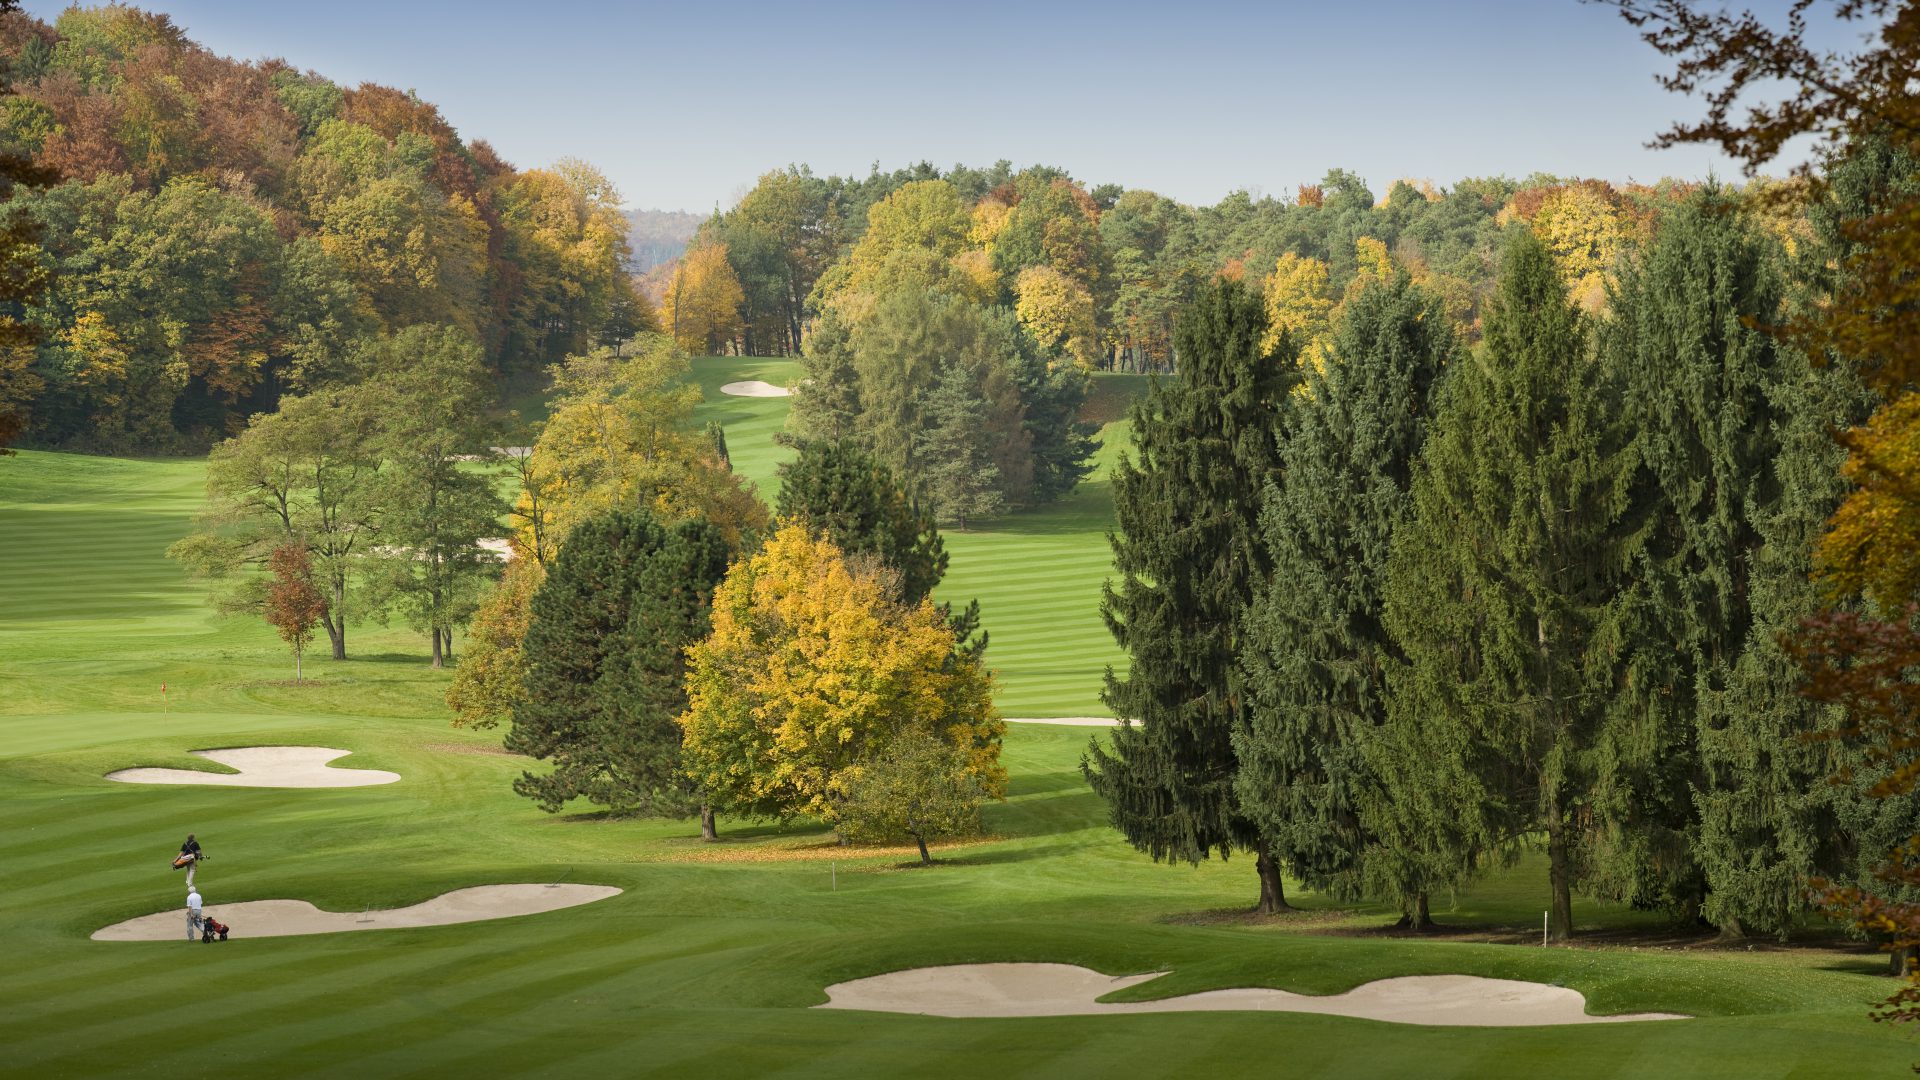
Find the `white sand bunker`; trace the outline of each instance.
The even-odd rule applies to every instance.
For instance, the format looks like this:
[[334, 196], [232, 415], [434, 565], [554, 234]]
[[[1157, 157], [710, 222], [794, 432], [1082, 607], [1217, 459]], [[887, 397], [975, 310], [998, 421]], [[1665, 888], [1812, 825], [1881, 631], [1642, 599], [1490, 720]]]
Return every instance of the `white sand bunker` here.
[[791, 390], [758, 380], [729, 382], [719, 388], [721, 393], [733, 396], [752, 397], [791, 397]]
[[[616, 887], [579, 884], [506, 884], [462, 888], [405, 908], [362, 912], [327, 913], [304, 901], [279, 899], [208, 905], [204, 910], [218, 921], [232, 926], [232, 938], [258, 938], [458, 924], [536, 914], [582, 905], [617, 895], [623, 891]], [[139, 917], [104, 927], [90, 935], [94, 941], [148, 941], [185, 940], [185, 917], [184, 907]]]
[[1164, 972], [1112, 978], [1079, 966], [1041, 963], [1001, 963], [912, 969], [828, 986], [829, 1003], [818, 1008], [853, 1009], [957, 1017], [1018, 1017], [1188, 1011], [1282, 1011], [1336, 1015], [1400, 1023], [1447, 1026], [1530, 1026], [1683, 1019], [1679, 1014], [1649, 1013], [1608, 1016], [1587, 1015], [1584, 996], [1575, 990], [1528, 982], [1457, 975], [1399, 977], [1375, 981], [1338, 995], [1315, 996], [1255, 988], [1217, 990], [1150, 1002], [1099, 1003], [1097, 997], [1160, 977]]
[[381, 770], [330, 768], [326, 762], [348, 755], [352, 751], [311, 746], [268, 746], [195, 751], [189, 753], [240, 770], [233, 774], [150, 767], [124, 769], [107, 774], [106, 779], [127, 783], [204, 785], [281, 788], [340, 788], [388, 784], [402, 779], [399, 774]]

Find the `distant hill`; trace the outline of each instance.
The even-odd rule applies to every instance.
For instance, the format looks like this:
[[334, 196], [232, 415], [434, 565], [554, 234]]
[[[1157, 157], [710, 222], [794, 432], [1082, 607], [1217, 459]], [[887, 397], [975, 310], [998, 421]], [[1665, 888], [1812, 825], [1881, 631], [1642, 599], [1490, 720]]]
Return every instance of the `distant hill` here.
[[629, 237], [633, 254], [631, 266], [635, 273], [642, 274], [680, 257], [706, 215], [686, 211], [632, 210], [626, 213], [631, 225]]

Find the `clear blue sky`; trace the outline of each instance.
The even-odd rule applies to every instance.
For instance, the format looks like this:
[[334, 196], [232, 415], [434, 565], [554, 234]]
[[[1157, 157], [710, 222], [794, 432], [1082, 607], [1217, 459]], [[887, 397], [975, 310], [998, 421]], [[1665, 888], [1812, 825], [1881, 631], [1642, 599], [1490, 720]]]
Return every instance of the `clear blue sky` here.
[[[728, 205], [764, 170], [806, 161], [819, 173], [858, 173], [916, 162], [1058, 164], [1086, 182], [1149, 188], [1188, 202], [1211, 203], [1234, 189], [1281, 194], [1337, 165], [1360, 173], [1380, 192], [1394, 178], [1555, 172], [1620, 180], [1738, 174], [1703, 148], [1648, 151], [1648, 138], [1698, 105], [1659, 90], [1651, 78], [1662, 62], [1612, 11], [1567, 0], [1273, 0], [1265, 3], [975, 2], [951, 4], [769, 0], [614, 4], [569, 0], [513, 3], [344, 0], [297, 4], [243, 0], [146, 0], [216, 52], [249, 60], [277, 55], [348, 85], [365, 80], [418, 90], [468, 138], [484, 138], [523, 168], [581, 156], [607, 172], [632, 207], [703, 210]], [[27, 10], [50, 21], [66, 4], [29, 0]]]

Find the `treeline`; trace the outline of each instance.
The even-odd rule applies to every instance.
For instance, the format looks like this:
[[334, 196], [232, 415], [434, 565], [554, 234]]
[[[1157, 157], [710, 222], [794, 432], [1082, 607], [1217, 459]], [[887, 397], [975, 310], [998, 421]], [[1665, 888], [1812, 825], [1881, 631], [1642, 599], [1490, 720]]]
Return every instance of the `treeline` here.
[[1005, 160], [987, 168], [917, 166], [860, 179], [816, 176], [803, 166], [765, 174], [737, 206], [702, 225], [678, 274], [659, 286], [683, 314], [676, 331], [691, 351], [800, 355], [813, 322], [845, 298], [907, 282], [1016, 311], [1021, 325], [1046, 349], [1062, 352], [1088, 368], [1141, 371], [1173, 368], [1175, 315], [1203, 284], [1221, 275], [1258, 283], [1269, 302], [1270, 323], [1309, 338], [1324, 337], [1331, 310], [1351, 285], [1390, 260], [1442, 298], [1448, 317], [1472, 336], [1492, 287], [1503, 231], [1517, 220], [1534, 228], [1572, 279], [1576, 295], [1589, 309], [1601, 301], [1601, 275], [1628, 242], [1644, 235], [1658, 206], [1688, 188], [1673, 182], [1617, 188], [1600, 181], [1551, 177], [1464, 179], [1444, 191], [1423, 180], [1398, 180], [1377, 193], [1360, 177], [1339, 168], [1286, 199], [1235, 193], [1212, 207], [1191, 207], [1151, 192], [1108, 184], [1089, 188], [1060, 170], [1041, 165], [1018, 171]]
[[1912, 833], [1920, 802], [1889, 780], [1905, 760], [1847, 738], [1848, 714], [1806, 696], [1797, 645], [1804, 621], [1869, 604], [1821, 542], [1849, 490], [1833, 433], [1862, 423], [1874, 401], [1854, 363], [1809, 355], [1779, 328], [1825, 306], [1865, 220], [1914, 172], [1909, 160], [1869, 147], [1845, 160], [1789, 237], [1748, 198], [1714, 185], [1683, 193], [1597, 268], [1600, 297], [1540, 224], [1510, 233], [1474, 342], [1440, 290], [1403, 267], [1349, 290], [1320, 343], [1274, 329], [1261, 295], [1232, 279], [1204, 285], [1175, 330], [1182, 371], [1133, 407], [1136, 454], [1115, 473], [1117, 582], [1105, 611], [1132, 663], [1105, 696], [1127, 725], [1090, 749], [1085, 771], [1132, 843], [1160, 858], [1193, 860], [1245, 850], [1255, 857], [1265, 911], [1285, 908], [1282, 871], [1334, 896], [1399, 902], [1411, 927], [1430, 925], [1431, 903], [1491, 866], [1543, 849], [1553, 936], [1573, 933], [1572, 891], [1709, 922], [1727, 935], [1789, 933], [1817, 903], [1810, 881], [1869, 886], [1876, 866]]
[[38, 343], [0, 368], [10, 385], [0, 395], [32, 443], [119, 451], [200, 449], [237, 430], [249, 414], [272, 410], [280, 396], [355, 382], [370, 374], [353, 366], [370, 341], [413, 326], [451, 327], [472, 341], [494, 373], [534, 369], [653, 324], [626, 271], [628, 225], [611, 184], [582, 162], [522, 172], [500, 159], [485, 142], [463, 140], [430, 103], [373, 83], [349, 89], [279, 61], [244, 63], [216, 56], [192, 42], [165, 16], [112, 5], [65, 10], [51, 26], [14, 11], [0, 16], [0, 48], [12, 89], [0, 102], [0, 153], [22, 154], [54, 175], [56, 183], [18, 190], [5, 205], [5, 225], [35, 230], [40, 241], [9, 259], [9, 274], [51, 278], [43, 294], [11, 314], [31, 328]]

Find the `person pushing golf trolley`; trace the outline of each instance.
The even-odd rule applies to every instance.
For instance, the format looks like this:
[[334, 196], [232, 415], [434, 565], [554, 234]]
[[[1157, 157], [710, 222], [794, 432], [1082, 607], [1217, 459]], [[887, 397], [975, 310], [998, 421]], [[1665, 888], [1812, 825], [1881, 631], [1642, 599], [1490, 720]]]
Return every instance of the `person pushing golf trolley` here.
[[196, 839], [194, 834], [190, 833], [181, 847], [179, 855], [172, 863], [173, 870], [183, 869], [187, 870], [186, 883], [190, 891], [193, 889], [196, 871], [200, 862], [207, 858]]
[[190, 886], [186, 903], [187, 929], [186, 938], [191, 942], [203, 932], [203, 900], [198, 891]]

